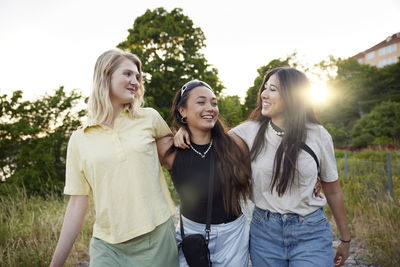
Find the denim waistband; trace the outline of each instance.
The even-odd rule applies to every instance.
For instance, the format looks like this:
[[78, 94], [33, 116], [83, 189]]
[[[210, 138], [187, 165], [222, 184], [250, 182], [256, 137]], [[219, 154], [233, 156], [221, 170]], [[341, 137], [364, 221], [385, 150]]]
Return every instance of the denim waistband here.
[[255, 205], [254, 212], [257, 212], [262, 213], [264, 218], [269, 219], [273, 219], [285, 221], [292, 220], [301, 222], [305, 220], [308, 217], [310, 217], [322, 212], [323, 212], [323, 207], [319, 208], [313, 212], [304, 216], [294, 213], [284, 213], [286, 214], [275, 213], [268, 210], [262, 209], [256, 206]]

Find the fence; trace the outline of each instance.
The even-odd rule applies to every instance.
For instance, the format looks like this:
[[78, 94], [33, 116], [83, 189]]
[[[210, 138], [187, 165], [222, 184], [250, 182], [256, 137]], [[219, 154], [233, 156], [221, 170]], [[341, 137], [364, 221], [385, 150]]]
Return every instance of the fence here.
[[[373, 176], [375, 181], [374, 182], [375, 186], [379, 185], [383, 188], [387, 189], [392, 199], [394, 196], [394, 189], [400, 190], [400, 186], [397, 181], [400, 173], [400, 164], [395, 162], [395, 163], [392, 162], [390, 153], [387, 153], [386, 158], [381, 161], [376, 161], [364, 160], [360, 159], [348, 158], [347, 152], [344, 152], [344, 157], [337, 159], [338, 167], [339, 172], [343, 172], [345, 179], [350, 179], [354, 176]], [[395, 176], [396, 184], [394, 188], [393, 179]]]

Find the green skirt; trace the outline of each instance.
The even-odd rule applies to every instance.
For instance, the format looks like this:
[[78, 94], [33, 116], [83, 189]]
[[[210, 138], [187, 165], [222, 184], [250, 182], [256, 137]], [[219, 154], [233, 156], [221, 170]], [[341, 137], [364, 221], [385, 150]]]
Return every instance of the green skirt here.
[[102, 240], [95, 237], [92, 237], [90, 244], [90, 267], [117, 266], [137, 266], [144, 267], [148, 266], [173, 267], [178, 267], [178, 254], [175, 236], [174, 224], [171, 217], [168, 221], [158, 226], [152, 231], [148, 233], [119, 244], [110, 244]]

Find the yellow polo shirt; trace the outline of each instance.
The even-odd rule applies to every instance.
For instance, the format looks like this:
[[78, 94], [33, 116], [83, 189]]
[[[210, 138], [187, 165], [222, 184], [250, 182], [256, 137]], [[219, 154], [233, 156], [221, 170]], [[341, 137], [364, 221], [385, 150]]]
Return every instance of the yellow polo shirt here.
[[113, 129], [100, 124], [86, 126], [73, 132], [68, 145], [66, 167], [66, 182], [64, 193], [70, 195], [88, 195], [92, 191], [96, 215], [93, 231], [93, 236], [113, 244], [123, 242], [152, 231], [157, 226], [168, 220], [172, 214], [172, 202], [159, 161], [155, 140], [172, 133], [169, 128], [158, 112], [151, 108], [141, 108], [137, 117], [130, 119], [126, 111], [122, 111], [116, 119]]

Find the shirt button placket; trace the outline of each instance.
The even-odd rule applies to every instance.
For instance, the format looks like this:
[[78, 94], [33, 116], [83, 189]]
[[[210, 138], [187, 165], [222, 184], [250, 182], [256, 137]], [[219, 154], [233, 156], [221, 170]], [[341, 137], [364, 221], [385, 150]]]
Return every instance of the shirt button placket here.
[[126, 155], [124, 151], [120, 140], [118, 135], [116, 131], [113, 131], [112, 133], [112, 137], [116, 150], [117, 156], [119, 161], [125, 161], [126, 159]]

